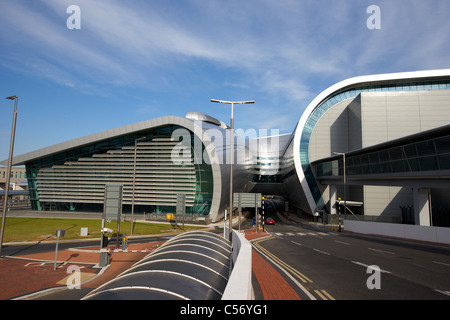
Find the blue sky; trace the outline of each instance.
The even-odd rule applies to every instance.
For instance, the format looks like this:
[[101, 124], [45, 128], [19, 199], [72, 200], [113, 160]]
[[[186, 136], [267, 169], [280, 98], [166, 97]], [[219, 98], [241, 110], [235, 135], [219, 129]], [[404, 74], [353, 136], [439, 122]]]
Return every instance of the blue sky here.
[[[1, 0], [0, 5], [0, 160], [8, 158], [13, 102], [2, 98], [11, 95], [19, 95], [19, 111], [14, 154], [18, 155], [71, 139], [136, 122], [167, 115], [184, 116], [189, 110], [198, 110], [229, 123], [230, 109], [228, 105], [211, 103], [209, 99], [240, 100], [256, 100], [254, 105], [237, 106], [235, 110], [235, 128], [278, 129], [281, 134], [292, 132], [304, 109], [315, 96], [333, 84], [350, 77], [371, 74], [450, 68], [450, 1], [446, 0], [214, 0], [136, 0], [130, 1], [120, 0]], [[81, 29], [68, 29], [66, 23], [71, 14], [65, 13], [70, 4], [80, 7]], [[366, 12], [370, 4], [380, 7], [381, 29], [369, 30], [366, 23], [371, 15]]]

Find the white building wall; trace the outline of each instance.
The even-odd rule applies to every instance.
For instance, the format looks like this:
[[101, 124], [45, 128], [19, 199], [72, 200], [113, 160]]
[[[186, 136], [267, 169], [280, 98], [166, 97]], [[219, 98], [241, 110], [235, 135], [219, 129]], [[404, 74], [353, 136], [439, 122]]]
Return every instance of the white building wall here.
[[[354, 99], [344, 101], [336, 105], [325, 113], [316, 125], [310, 139], [310, 148], [309, 152], [310, 162], [333, 155], [333, 152], [345, 152], [371, 146], [388, 141], [449, 124], [450, 120], [450, 90], [432, 90], [417, 92], [365, 92]], [[411, 188], [393, 187], [363, 186], [364, 215], [395, 217], [401, 216], [401, 206], [413, 206], [413, 197]], [[328, 188], [323, 189], [323, 198], [326, 203], [329, 199]], [[349, 200], [355, 200], [350, 198], [353, 195], [349, 192]]]
[[[361, 115], [362, 137], [362, 147], [367, 147], [391, 140], [399, 138], [445, 125], [450, 124], [450, 90], [436, 90], [434, 91], [408, 92], [369, 92], [361, 94]], [[411, 188], [370, 186], [364, 186], [364, 209], [365, 215], [400, 216], [401, 212], [400, 206], [413, 206], [413, 197]]]
[[347, 107], [352, 100], [347, 100], [336, 105], [325, 113], [316, 125], [311, 136], [310, 141], [309, 156], [310, 162], [323, 158], [329, 157], [333, 155], [333, 152], [344, 152], [348, 150], [348, 126]]

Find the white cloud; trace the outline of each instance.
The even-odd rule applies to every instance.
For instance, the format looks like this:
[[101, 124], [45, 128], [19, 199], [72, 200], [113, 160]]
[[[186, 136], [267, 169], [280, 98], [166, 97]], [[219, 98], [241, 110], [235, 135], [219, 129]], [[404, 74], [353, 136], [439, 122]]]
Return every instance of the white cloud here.
[[[10, 26], [0, 38], [31, 52], [22, 53], [23, 64], [19, 65], [11, 52], [5, 51], [3, 65], [13, 65], [22, 72], [34, 73], [67, 86], [84, 87], [107, 84], [137, 86], [163, 85], [171, 82], [165, 79], [189, 71], [191, 61], [206, 61], [223, 70], [232, 69], [245, 76], [243, 81], [224, 81], [229, 86], [251, 87], [274, 96], [280, 95], [292, 101], [300, 102], [311, 97], [311, 81], [320, 77], [335, 82], [352, 75], [382, 72], [389, 72], [389, 68], [405, 69], [436, 68], [448, 63], [448, 30], [450, 25], [446, 16], [449, 6], [445, 0], [429, 1], [442, 7], [435, 6], [423, 1], [378, 1], [382, 11], [382, 31], [368, 31], [365, 23], [368, 16], [366, 12], [367, 3], [345, 1], [274, 1], [270, 0], [222, 1], [185, 1], [180, 3], [133, 1], [134, 5], [118, 0], [102, 1], [80, 0], [76, 3], [81, 9], [81, 30], [67, 30], [65, 23], [68, 16], [65, 9], [74, 1], [42, 0], [43, 6], [36, 10], [37, 4], [19, 1], [6, 1], [1, 4], [1, 27]], [[86, 85], [86, 76], [90, 85]]]

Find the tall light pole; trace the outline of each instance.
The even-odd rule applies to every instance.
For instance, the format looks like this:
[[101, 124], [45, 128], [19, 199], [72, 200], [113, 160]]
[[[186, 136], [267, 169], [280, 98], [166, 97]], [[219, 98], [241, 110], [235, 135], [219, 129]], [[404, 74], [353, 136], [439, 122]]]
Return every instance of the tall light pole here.
[[234, 119], [233, 115], [234, 111], [234, 104], [253, 104], [254, 102], [253, 100], [249, 101], [228, 101], [212, 99], [209, 101], [219, 103], [231, 104], [231, 109], [230, 132], [230, 193], [229, 208], [230, 212], [229, 217], [229, 241], [232, 241], [232, 220], [233, 198], [233, 172], [234, 152], [234, 136], [233, 132], [234, 126]]
[[135, 139], [134, 156], [133, 176], [132, 196], [131, 218], [131, 226], [130, 235], [133, 235], [133, 230], [134, 212], [135, 192], [136, 169], [137, 153], [137, 142], [143, 140], [147, 138], [145, 136], [140, 138]]
[[6, 97], [5, 99], [14, 100], [14, 105], [13, 122], [12, 127], [10, 147], [8, 165], [5, 186], [5, 192], [3, 208], [2, 219], [0, 233], [0, 257], [1, 257], [3, 241], [4, 232], [7, 206], [9, 193], [9, 189], [11, 170], [14, 144], [16, 124], [17, 115], [18, 97], [17, 95], [13, 96]]
[[[344, 186], [344, 220], [346, 217], [346, 209], [347, 211], [346, 202], [346, 155], [345, 153], [333, 152], [334, 154], [343, 156], [343, 162]], [[341, 231], [341, 230], [340, 211], [339, 209], [339, 231]]]

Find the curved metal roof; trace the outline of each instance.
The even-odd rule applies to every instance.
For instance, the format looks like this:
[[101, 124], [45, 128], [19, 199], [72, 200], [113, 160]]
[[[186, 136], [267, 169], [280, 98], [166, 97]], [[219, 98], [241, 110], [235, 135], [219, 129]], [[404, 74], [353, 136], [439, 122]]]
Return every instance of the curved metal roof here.
[[[13, 166], [23, 165], [32, 161], [72, 149], [77, 148], [120, 136], [133, 133], [142, 132], [155, 128], [168, 125], [179, 125], [193, 132], [202, 142], [205, 147], [205, 152], [212, 167], [213, 179], [213, 197], [210, 212], [210, 217], [213, 222], [218, 220], [221, 216], [218, 214], [222, 212], [226, 202], [226, 194], [222, 195], [224, 188], [227, 184], [228, 175], [223, 173], [228, 170], [223, 161], [226, 150], [224, 146], [226, 139], [217, 139], [212, 135], [218, 131], [213, 129], [208, 133], [210, 127], [220, 130], [225, 130], [224, 128], [213, 125], [208, 122], [200, 122], [175, 116], [165, 116], [159, 118], [151, 119], [85, 136], [33, 151], [25, 154], [14, 156], [13, 161]], [[6, 165], [7, 159], [0, 163]]]
[[226, 124], [223, 122], [213, 117], [203, 113], [199, 111], [188, 111], [185, 116], [186, 118], [194, 121], [198, 121], [207, 122], [218, 126], [224, 128], [228, 128]]
[[229, 241], [215, 234], [204, 231], [193, 231], [176, 236], [165, 243], [163, 245], [114, 279], [100, 287], [85, 297], [86, 300], [130, 300], [134, 299], [167, 300], [216, 300], [221, 299], [229, 278], [231, 253], [231, 245]]
[[321, 105], [325, 100], [342, 91], [351, 88], [355, 88], [363, 86], [368, 86], [379, 85], [385, 83], [393, 84], [408, 81], [423, 81], [433, 79], [449, 78], [450, 74], [450, 69], [443, 69], [441, 70], [431, 70], [407, 72], [398, 73], [382, 74], [355, 77], [344, 80], [331, 86], [318, 95], [306, 108], [301, 117], [293, 133], [293, 146], [294, 162], [297, 176], [301, 185], [312, 213], [316, 207], [316, 204], [313, 195], [302, 166], [300, 154], [301, 142], [303, 132], [307, 124], [308, 119], [317, 107]]

